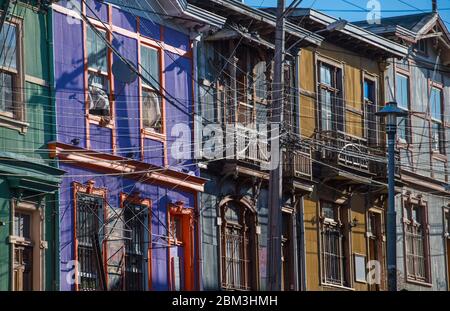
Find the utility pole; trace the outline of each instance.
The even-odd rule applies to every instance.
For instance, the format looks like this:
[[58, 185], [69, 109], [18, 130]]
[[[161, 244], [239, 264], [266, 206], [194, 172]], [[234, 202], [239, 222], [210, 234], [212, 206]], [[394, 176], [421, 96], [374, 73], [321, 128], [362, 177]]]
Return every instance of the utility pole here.
[[381, 117], [384, 117], [386, 121], [386, 132], [388, 136], [388, 197], [387, 220], [387, 252], [388, 278], [388, 291], [397, 291], [397, 277], [396, 234], [397, 227], [396, 224], [395, 196], [395, 142], [397, 127], [397, 117], [403, 117], [408, 114], [398, 108], [396, 102], [389, 102], [380, 111], [375, 114]]
[[[282, 154], [281, 149], [282, 143], [277, 151], [271, 148], [271, 161], [280, 160], [275, 167], [271, 166], [269, 185], [269, 221], [268, 244], [268, 270], [269, 290], [276, 291], [281, 290], [281, 236], [282, 216], [281, 212], [282, 186]], [[273, 129], [276, 127], [281, 127], [283, 120], [283, 104], [284, 82], [284, 75], [283, 71], [284, 67], [285, 49], [285, 34], [284, 30], [285, 22], [285, 16], [284, 12], [285, 6], [285, 0], [278, 0], [275, 39], [274, 76], [272, 89], [273, 93], [271, 111], [271, 130], [272, 134], [271, 139], [273, 147]], [[274, 139], [281, 139], [281, 130], [279, 136]]]

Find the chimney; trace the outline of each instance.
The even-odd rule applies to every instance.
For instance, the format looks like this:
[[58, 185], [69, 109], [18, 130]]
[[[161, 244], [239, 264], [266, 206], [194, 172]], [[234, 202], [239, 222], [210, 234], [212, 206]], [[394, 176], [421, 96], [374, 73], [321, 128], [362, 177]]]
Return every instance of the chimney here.
[[438, 0], [432, 0], [432, 11], [433, 13], [437, 13], [438, 12], [437, 1]]

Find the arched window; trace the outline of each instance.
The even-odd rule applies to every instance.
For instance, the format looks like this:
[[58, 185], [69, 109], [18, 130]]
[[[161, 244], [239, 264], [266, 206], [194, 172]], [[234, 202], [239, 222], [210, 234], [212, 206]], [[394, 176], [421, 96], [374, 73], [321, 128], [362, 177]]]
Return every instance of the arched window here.
[[257, 264], [256, 260], [257, 256], [256, 237], [256, 214], [243, 204], [235, 201], [230, 201], [222, 205], [221, 210], [222, 225], [221, 227], [222, 275], [222, 288], [229, 290], [255, 290], [257, 282]]

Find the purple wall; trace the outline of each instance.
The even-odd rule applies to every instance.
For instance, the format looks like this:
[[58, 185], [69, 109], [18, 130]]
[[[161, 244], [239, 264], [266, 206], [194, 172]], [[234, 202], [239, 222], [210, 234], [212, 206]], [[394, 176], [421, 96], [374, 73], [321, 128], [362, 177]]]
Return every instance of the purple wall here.
[[[60, 210], [61, 290], [71, 290], [71, 286], [67, 281], [71, 268], [66, 265], [74, 259], [73, 248], [73, 196], [71, 185], [73, 181], [84, 183], [88, 180], [93, 179], [96, 187], [104, 187], [108, 189], [108, 204], [113, 208], [119, 208], [119, 194], [123, 192], [128, 193], [132, 190], [139, 190], [141, 197], [149, 198], [153, 201], [152, 234], [167, 235], [166, 228], [161, 223], [166, 224], [167, 206], [169, 202], [183, 201], [188, 208], [194, 208], [194, 195], [177, 190], [176, 186], [169, 188], [151, 184], [144, 184], [127, 179], [123, 176], [95, 176], [101, 173], [82, 168], [79, 164], [67, 165], [61, 161], [61, 168], [68, 172], [61, 185]], [[54, 12], [54, 47], [58, 142], [70, 144], [75, 137], [80, 139], [79, 147], [86, 148], [86, 134], [84, 84], [84, 60], [82, 24], [60, 13]], [[192, 60], [169, 53], [165, 53], [165, 62], [163, 66], [166, 84], [166, 91], [176, 98], [175, 103], [166, 103], [166, 123], [168, 138], [168, 148], [172, 146], [175, 138], [169, 136], [174, 124], [181, 123], [192, 130]], [[138, 159], [141, 142], [139, 123], [139, 94], [138, 81], [128, 84], [121, 82], [120, 77], [114, 77], [115, 99], [115, 135], [118, 155], [127, 156], [134, 150], [134, 158]], [[168, 289], [168, 267], [167, 248], [156, 247], [152, 252], [152, 278], [153, 289], [160, 290]], [[112, 129], [90, 125], [91, 149], [103, 152], [112, 149]], [[133, 64], [137, 64], [138, 47], [135, 39], [116, 34], [113, 44], [123, 56], [130, 60]], [[144, 161], [160, 166], [164, 165], [164, 155], [162, 142], [144, 138]], [[136, 32], [137, 24], [133, 16], [114, 8], [112, 17], [114, 25]], [[167, 43], [181, 49], [187, 50], [189, 46], [189, 37], [166, 27], [164, 32]], [[160, 39], [160, 26], [141, 18], [141, 28], [144, 36], [156, 39]], [[102, 21], [107, 22], [108, 15], [106, 5], [90, 0], [88, 2], [95, 13]], [[179, 162], [168, 152], [169, 165], [175, 165]], [[188, 146], [192, 145], [190, 135], [182, 138]], [[88, 9], [88, 16], [95, 16]], [[63, 6], [68, 7], [63, 0]], [[115, 55], [113, 61], [118, 61]]]
[[[66, 267], [69, 262], [74, 259], [73, 228], [73, 194], [71, 182], [76, 181], [83, 184], [89, 180], [95, 180], [95, 187], [104, 188], [108, 189], [107, 201], [107, 205], [113, 208], [120, 208], [120, 192], [130, 193], [134, 191], [139, 191], [142, 198], [148, 198], [152, 200], [152, 233], [156, 235], [167, 235], [166, 228], [160, 224], [167, 224], [167, 206], [169, 202], [184, 201], [185, 207], [194, 208], [194, 195], [189, 193], [170, 190], [170, 188], [157, 186], [153, 184], [145, 184], [130, 180], [120, 176], [92, 176], [100, 174], [98, 172], [76, 167], [70, 165], [62, 164], [61, 169], [65, 170], [68, 175], [76, 175], [81, 177], [68, 178], [64, 178], [60, 190], [60, 241], [61, 273], [60, 278], [61, 286], [61, 290], [72, 290], [71, 285], [66, 281], [71, 269]], [[152, 287], [156, 290], [167, 290], [168, 260], [167, 255], [168, 249], [154, 243], [152, 253]], [[154, 236], [153, 241], [162, 241]]]

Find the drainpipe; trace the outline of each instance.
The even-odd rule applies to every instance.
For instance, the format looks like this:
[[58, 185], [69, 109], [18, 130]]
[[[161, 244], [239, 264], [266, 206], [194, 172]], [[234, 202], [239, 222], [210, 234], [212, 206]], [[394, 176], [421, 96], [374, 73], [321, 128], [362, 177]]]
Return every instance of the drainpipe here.
[[[57, 120], [56, 105], [54, 85], [55, 85], [54, 76], [54, 66], [53, 43], [53, 18], [52, 9], [49, 5], [47, 13], [47, 36], [48, 58], [49, 59], [48, 72], [49, 87], [48, 89], [50, 102], [53, 109], [52, 120], [54, 137], [53, 135], [53, 140], [57, 140]], [[59, 191], [55, 191], [52, 215], [53, 225], [53, 251], [54, 253], [53, 290], [58, 291], [60, 288], [60, 265], [59, 242], [59, 198], [60, 200]], [[55, 160], [55, 167], [59, 168], [59, 163]]]

